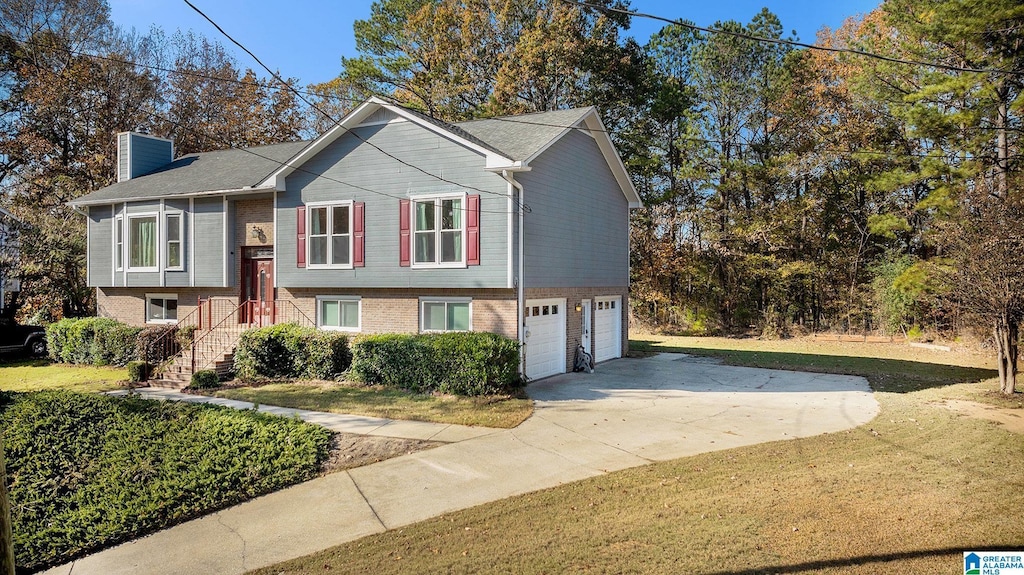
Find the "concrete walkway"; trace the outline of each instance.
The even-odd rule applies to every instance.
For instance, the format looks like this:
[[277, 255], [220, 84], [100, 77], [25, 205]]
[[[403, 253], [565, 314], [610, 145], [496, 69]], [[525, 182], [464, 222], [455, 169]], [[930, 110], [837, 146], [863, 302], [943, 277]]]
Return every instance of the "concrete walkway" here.
[[564, 374], [532, 384], [527, 389], [536, 402], [535, 415], [514, 430], [487, 430], [480, 435], [427, 450], [319, 478], [119, 546], [46, 572], [57, 574], [161, 574], [198, 573], [236, 574], [457, 510], [646, 463], [768, 441], [809, 436], [856, 427], [873, 419], [879, 409], [864, 378], [721, 366], [709, 361], [669, 353], [646, 359], [623, 359], [601, 364], [594, 374]]

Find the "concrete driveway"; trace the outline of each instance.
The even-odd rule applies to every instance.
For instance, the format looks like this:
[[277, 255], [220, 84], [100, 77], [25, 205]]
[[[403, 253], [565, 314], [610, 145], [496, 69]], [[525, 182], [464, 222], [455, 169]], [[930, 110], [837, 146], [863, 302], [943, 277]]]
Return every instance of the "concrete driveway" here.
[[[527, 389], [536, 402], [535, 415], [515, 429], [494, 431], [428, 450], [316, 479], [79, 560], [49, 571], [63, 574], [172, 573], [239, 573], [467, 507], [647, 463], [762, 442], [808, 436], [855, 427], [873, 419], [879, 409], [864, 378], [721, 366], [706, 360], [671, 353], [645, 359], [622, 359], [600, 364], [594, 374], [565, 374], [531, 384]], [[449, 426], [438, 426], [439, 435]]]

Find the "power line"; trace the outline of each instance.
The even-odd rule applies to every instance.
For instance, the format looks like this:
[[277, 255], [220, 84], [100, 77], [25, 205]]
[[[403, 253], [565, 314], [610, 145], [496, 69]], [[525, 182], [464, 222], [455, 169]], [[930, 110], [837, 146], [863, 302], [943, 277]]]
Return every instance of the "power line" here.
[[[349, 134], [383, 154], [398, 162], [437, 180], [460, 187], [477, 191], [482, 193], [506, 197], [508, 195], [459, 183], [428, 171], [412, 163], [406, 161], [388, 152], [344, 126], [329, 114], [311, 102], [291, 86], [283, 81], [278, 74], [273, 71], [256, 56], [251, 50], [235, 39], [213, 20], [188, 0], [183, 0], [186, 4], [204, 18], [232, 43], [237, 46], [256, 61], [264, 70], [279, 82], [290, 89], [304, 102], [311, 108], [315, 110]], [[520, 204], [524, 210], [528, 208]]]
[[673, 19], [661, 16], [618, 8], [598, 5], [579, 0], [560, 0], [564, 3], [605, 12], [611, 12], [665, 22], [696, 31], [712, 34], [722, 34], [759, 42], [791, 46], [833, 53], [847, 53], [894, 63], [935, 68], [958, 72], [981, 73], [1024, 76], [1024, 71], [983, 68], [969, 68], [933, 62], [903, 59], [857, 49], [820, 46], [791, 40], [765, 37], [747, 33], [720, 29], [702, 27], [682, 20]]
[[[260, 87], [277, 91], [289, 89], [281, 85], [275, 85], [268, 82], [252, 82], [236, 78], [211, 75], [193, 71], [167, 68], [153, 64], [145, 64], [122, 58], [118, 58], [85, 52], [62, 46], [45, 46], [33, 40], [25, 40], [11, 37], [11, 39], [23, 45], [56, 49], [74, 56], [80, 56], [155, 71], [235, 84], [243, 86]], [[324, 94], [292, 88], [298, 93], [308, 96], [325, 98], [354, 103], [362, 103], [365, 99], [345, 97], [340, 95]]]

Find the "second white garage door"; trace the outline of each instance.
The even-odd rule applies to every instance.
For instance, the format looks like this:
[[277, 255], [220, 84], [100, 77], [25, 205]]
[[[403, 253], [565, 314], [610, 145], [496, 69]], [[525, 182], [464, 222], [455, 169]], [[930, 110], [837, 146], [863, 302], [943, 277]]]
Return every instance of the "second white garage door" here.
[[621, 357], [621, 296], [601, 297], [595, 299], [594, 328], [594, 361], [601, 361]]
[[547, 299], [543, 300], [527, 300], [525, 312], [526, 336], [525, 340], [526, 368], [526, 376], [530, 379], [537, 379], [565, 372], [565, 357], [566, 351], [565, 336], [565, 299]]

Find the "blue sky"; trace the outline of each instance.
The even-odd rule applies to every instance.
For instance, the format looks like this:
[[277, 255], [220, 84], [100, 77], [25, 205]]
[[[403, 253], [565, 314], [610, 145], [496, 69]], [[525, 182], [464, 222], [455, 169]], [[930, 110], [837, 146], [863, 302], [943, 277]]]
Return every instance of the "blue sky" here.
[[[302, 85], [330, 80], [340, 72], [340, 56], [356, 56], [352, 24], [355, 20], [368, 18], [370, 12], [371, 0], [192, 0], [194, 4], [270, 66], [279, 69], [284, 76], [299, 78]], [[878, 0], [694, 0], [685, 3], [668, 0], [632, 0], [631, 5], [634, 10], [666, 17], [688, 19], [701, 26], [710, 26], [716, 22], [730, 19], [746, 23], [765, 6], [780, 17], [785, 31], [794, 30], [801, 41], [813, 42], [817, 31], [823, 26], [838, 27], [847, 17], [868, 12], [879, 4]], [[113, 21], [123, 27], [146, 31], [155, 23], [169, 33], [177, 29], [192, 29], [233, 49], [229, 42], [181, 0], [108, 0]], [[635, 17], [630, 32], [642, 45], [664, 23]], [[258, 65], [241, 51], [233, 50], [241, 66], [258, 70]]]

